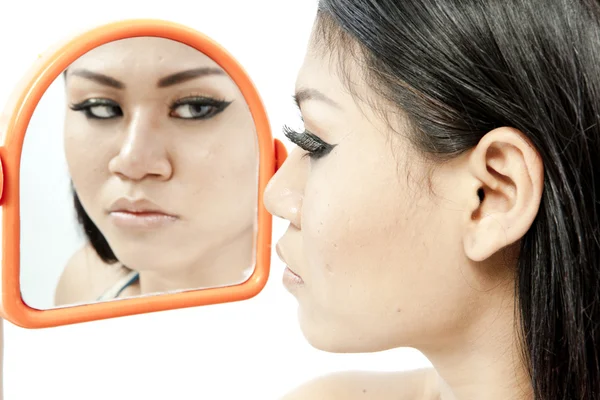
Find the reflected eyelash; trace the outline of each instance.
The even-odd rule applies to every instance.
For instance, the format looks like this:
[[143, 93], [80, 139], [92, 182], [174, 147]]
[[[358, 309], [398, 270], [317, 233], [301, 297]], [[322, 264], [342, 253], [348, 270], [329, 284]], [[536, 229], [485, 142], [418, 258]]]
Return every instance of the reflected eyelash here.
[[211, 107], [212, 109], [205, 115], [193, 118], [181, 118], [179, 119], [195, 121], [211, 119], [225, 110], [232, 102], [232, 101], [219, 100], [214, 98], [202, 96], [189, 96], [187, 97], [181, 98], [174, 101], [169, 104], [169, 109], [173, 112], [179, 107], [184, 105], [204, 107]]
[[306, 155], [313, 159], [318, 159], [330, 153], [335, 146], [324, 142], [317, 136], [306, 130], [303, 132], [298, 132], [286, 125], [283, 128], [284, 135], [293, 143], [307, 152]]
[[[87, 99], [81, 102], [69, 105], [69, 108], [73, 111], [83, 111], [86, 117], [90, 119], [96, 119], [100, 120], [107, 119], [111, 119], [117, 117], [122, 116], [122, 112], [118, 103], [108, 99], [92, 98], [94, 99]], [[108, 118], [100, 118], [91, 113], [90, 108], [100, 106], [114, 107], [119, 109], [119, 113], [117, 116]]]
[[216, 108], [219, 112], [224, 110], [228, 106], [232, 103], [231, 101], [219, 100], [213, 98], [201, 96], [191, 96], [177, 99], [168, 105], [172, 109], [182, 105], [193, 104], [198, 104], [206, 106], [211, 106]]
[[[100, 120], [111, 119], [124, 116], [119, 104], [109, 99], [91, 98], [75, 104], [70, 104], [69, 107], [72, 111], [84, 112], [87, 118]], [[212, 109], [208, 114], [197, 118], [183, 118], [194, 120], [208, 119], [224, 111], [233, 101], [218, 100], [213, 98], [201, 96], [191, 96], [176, 100], [168, 104], [169, 109], [172, 111], [178, 107], [183, 105], [187, 105], [205, 107], [211, 107]], [[97, 116], [91, 112], [91, 108], [99, 106], [114, 107], [112, 108], [118, 109], [115, 116], [103, 118]]]

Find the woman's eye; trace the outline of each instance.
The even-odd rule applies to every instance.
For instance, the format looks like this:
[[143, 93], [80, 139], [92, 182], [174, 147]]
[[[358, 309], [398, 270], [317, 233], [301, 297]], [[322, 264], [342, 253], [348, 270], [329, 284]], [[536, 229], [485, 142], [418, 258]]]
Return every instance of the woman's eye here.
[[336, 145], [331, 145], [323, 141], [318, 137], [310, 132], [306, 131], [302, 132], [298, 132], [285, 125], [283, 131], [284, 134], [290, 141], [306, 151], [308, 156], [312, 159], [319, 159], [330, 153]]
[[121, 108], [116, 102], [106, 99], [89, 99], [80, 103], [69, 106], [74, 111], [83, 112], [88, 119], [110, 119], [120, 117], [123, 115]]
[[108, 119], [117, 117], [122, 115], [120, 108], [121, 107], [115, 106], [100, 105], [98, 106], [89, 107], [86, 111], [86, 116], [99, 119]]
[[176, 118], [183, 119], [198, 120], [209, 119], [222, 112], [231, 103], [207, 98], [185, 98], [174, 103], [171, 108], [170, 116]]
[[171, 116], [174, 117], [184, 119], [204, 119], [214, 114], [215, 108], [212, 106], [200, 104], [184, 104], [177, 107], [171, 112]]

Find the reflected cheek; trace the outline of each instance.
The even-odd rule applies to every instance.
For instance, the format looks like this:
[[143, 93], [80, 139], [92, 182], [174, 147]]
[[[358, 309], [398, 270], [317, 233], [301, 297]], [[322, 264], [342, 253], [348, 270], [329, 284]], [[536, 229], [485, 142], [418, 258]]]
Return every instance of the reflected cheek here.
[[70, 136], [65, 137], [65, 155], [69, 174], [76, 192], [84, 207], [91, 213], [97, 213], [91, 208], [97, 208], [92, 205], [98, 203], [98, 199], [103, 182], [107, 180], [109, 176], [108, 169], [108, 159], [104, 157], [102, 149], [97, 147], [93, 150], [87, 145], [86, 141], [76, 137]]
[[119, 150], [114, 145], [114, 140], [111, 140], [100, 132], [89, 132], [89, 127], [79, 126], [82, 124], [76, 124], [65, 131], [64, 140], [64, 146], [66, 161], [71, 171], [81, 167], [87, 166], [87, 169], [94, 167], [98, 167], [99, 162], [104, 161], [107, 168], [109, 155]]

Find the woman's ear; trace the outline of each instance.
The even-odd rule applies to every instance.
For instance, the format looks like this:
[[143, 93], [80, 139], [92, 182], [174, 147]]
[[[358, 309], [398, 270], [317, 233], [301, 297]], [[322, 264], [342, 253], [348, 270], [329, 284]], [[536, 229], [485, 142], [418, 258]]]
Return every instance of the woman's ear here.
[[466, 232], [464, 238], [464, 250], [468, 258], [476, 262], [484, 261], [500, 250], [520, 240], [530, 228], [539, 210], [543, 189], [544, 168], [540, 155], [522, 132], [512, 128], [502, 127], [488, 132], [481, 140], [471, 154], [468, 161], [469, 170], [474, 179], [469, 205], [469, 212]]

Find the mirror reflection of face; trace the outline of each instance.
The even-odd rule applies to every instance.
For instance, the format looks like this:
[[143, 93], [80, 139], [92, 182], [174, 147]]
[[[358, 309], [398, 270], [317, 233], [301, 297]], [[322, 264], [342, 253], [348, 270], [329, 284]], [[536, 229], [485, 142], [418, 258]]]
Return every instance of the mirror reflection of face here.
[[[132, 269], [190, 283], [225, 258], [228, 251], [238, 254], [244, 249], [246, 268], [251, 268], [257, 203], [258, 154], [255, 127], [252, 116], [238, 87], [216, 62], [191, 47], [167, 39], [145, 37], [120, 40], [103, 45], [87, 53], [71, 65], [66, 72], [67, 109], [64, 132], [64, 149], [75, 192], [87, 214], [105, 238], [120, 263]], [[222, 278], [229, 274], [226, 270], [215, 272]]]

